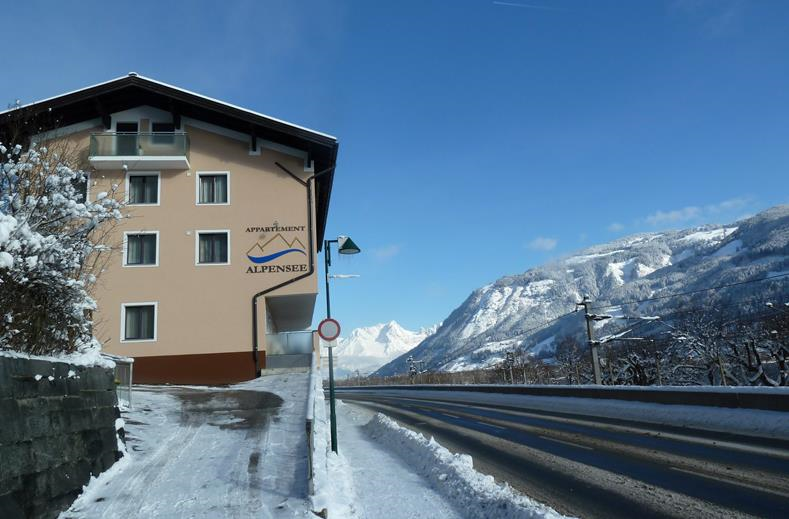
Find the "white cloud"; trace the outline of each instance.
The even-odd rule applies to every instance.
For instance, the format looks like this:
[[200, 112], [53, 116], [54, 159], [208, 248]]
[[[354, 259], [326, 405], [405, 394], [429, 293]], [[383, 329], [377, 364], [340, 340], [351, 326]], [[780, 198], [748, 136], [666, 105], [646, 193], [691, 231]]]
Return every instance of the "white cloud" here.
[[372, 252], [376, 259], [381, 260], [386, 260], [391, 258], [397, 255], [401, 250], [401, 246], [398, 244], [392, 244], [384, 246], [374, 249]]
[[554, 249], [558, 243], [558, 239], [543, 237], [537, 237], [528, 243], [527, 247], [533, 250], [544, 251], [550, 251]]
[[656, 226], [688, 221], [697, 218], [701, 215], [701, 209], [696, 206], [690, 206], [679, 209], [666, 211], [658, 211], [646, 217], [646, 222], [651, 225]]
[[624, 230], [625, 226], [622, 224], [617, 222], [613, 222], [607, 227], [608, 231], [613, 232], [619, 232], [623, 230]]
[[654, 226], [670, 225], [711, 218], [718, 215], [741, 210], [749, 206], [754, 200], [749, 197], [737, 197], [714, 204], [710, 204], [703, 206], [688, 206], [683, 208], [666, 211], [659, 210], [643, 219], [648, 224]]
[[738, 197], [721, 202], [717, 204], [704, 206], [706, 211], [711, 214], [715, 214], [728, 211], [739, 210], [751, 203], [752, 199], [748, 197]]

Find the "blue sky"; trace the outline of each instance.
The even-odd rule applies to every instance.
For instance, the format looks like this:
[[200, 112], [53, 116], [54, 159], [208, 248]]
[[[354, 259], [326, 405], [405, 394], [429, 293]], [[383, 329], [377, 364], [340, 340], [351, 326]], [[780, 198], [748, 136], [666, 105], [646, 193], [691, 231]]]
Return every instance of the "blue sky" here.
[[[132, 71], [339, 136], [341, 144], [328, 235], [350, 234], [365, 252], [335, 261], [334, 272], [360, 274], [360, 279], [333, 280], [332, 310], [346, 329], [395, 319], [411, 329], [443, 320], [474, 288], [579, 249], [630, 233], [728, 221], [789, 200], [789, 4], [781, 0], [642, 0], [414, 1], [136, 2], [28, 2], [7, 7], [17, 20], [4, 23], [6, 67], [0, 79], [0, 103], [27, 102], [109, 79]], [[324, 312], [321, 294], [317, 316]]]

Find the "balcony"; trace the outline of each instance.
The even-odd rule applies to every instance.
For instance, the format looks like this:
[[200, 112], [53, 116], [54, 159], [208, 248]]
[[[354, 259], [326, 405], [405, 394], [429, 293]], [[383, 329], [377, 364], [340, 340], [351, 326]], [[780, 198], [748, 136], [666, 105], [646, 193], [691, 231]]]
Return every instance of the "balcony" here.
[[90, 138], [89, 160], [92, 166], [98, 170], [121, 169], [125, 165], [131, 170], [155, 170], [176, 169], [180, 170], [189, 169], [189, 139], [187, 134], [183, 132], [160, 132], [138, 133], [106, 132], [92, 134]]

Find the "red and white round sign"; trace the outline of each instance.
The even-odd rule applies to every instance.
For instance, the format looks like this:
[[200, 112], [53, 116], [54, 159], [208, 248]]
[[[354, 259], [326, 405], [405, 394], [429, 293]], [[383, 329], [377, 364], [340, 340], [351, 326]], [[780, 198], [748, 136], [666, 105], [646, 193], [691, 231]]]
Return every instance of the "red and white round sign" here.
[[318, 333], [321, 338], [326, 341], [329, 342], [333, 341], [339, 337], [340, 333], [340, 326], [339, 322], [331, 318], [327, 318], [320, 322], [318, 329]]

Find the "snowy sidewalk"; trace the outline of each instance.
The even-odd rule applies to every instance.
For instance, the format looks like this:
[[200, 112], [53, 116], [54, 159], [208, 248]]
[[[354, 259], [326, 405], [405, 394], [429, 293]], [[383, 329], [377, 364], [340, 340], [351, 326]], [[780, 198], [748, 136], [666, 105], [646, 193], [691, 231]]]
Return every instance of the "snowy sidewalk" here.
[[338, 450], [347, 461], [351, 471], [356, 497], [356, 504], [359, 517], [366, 519], [382, 518], [393, 519], [459, 519], [466, 517], [460, 513], [420, 475], [399, 456], [388, 450], [373, 439], [363, 427], [374, 417], [374, 413], [363, 408], [337, 401], [338, 425]]
[[311, 517], [307, 485], [307, 443], [305, 431], [306, 403], [309, 375], [296, 373], [268, 376], [226, 388], [206, 387], [149, 386], [134, 388], [134, 410], [123, 413], [129, 454], [95, 480], [69, 510], [61, 514], [61, 519], [126, 518], [248, 518]]

